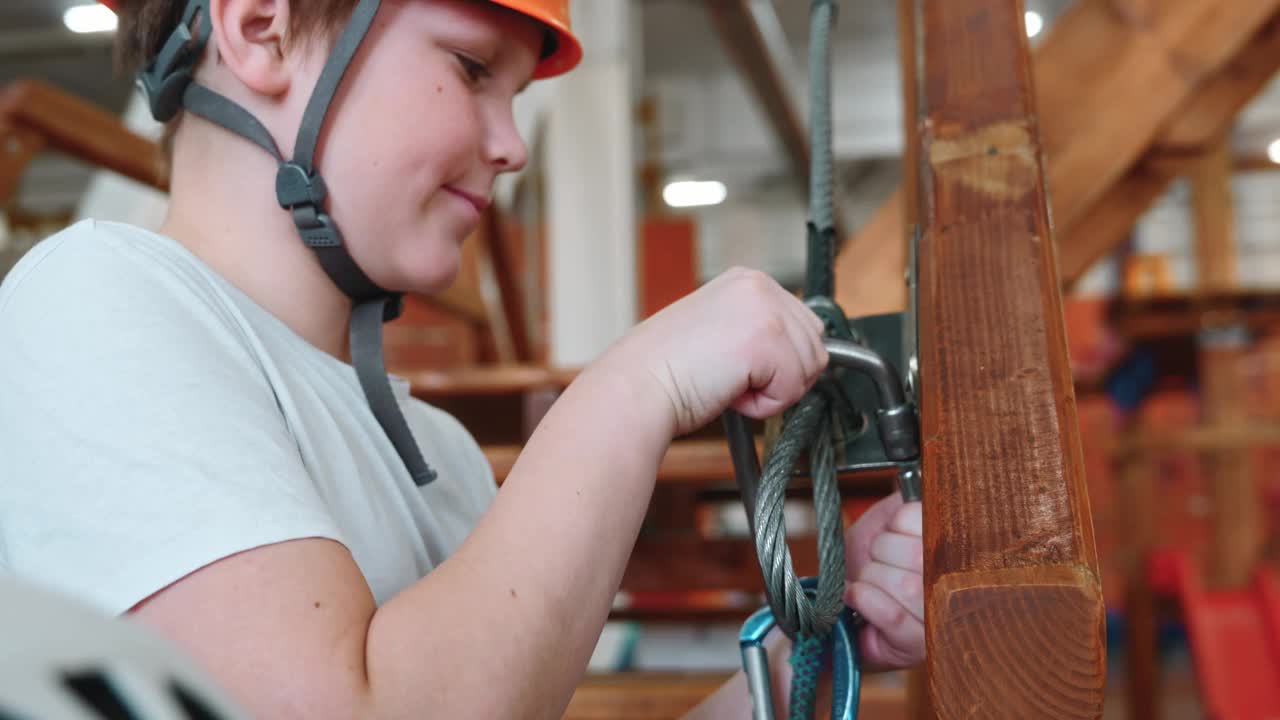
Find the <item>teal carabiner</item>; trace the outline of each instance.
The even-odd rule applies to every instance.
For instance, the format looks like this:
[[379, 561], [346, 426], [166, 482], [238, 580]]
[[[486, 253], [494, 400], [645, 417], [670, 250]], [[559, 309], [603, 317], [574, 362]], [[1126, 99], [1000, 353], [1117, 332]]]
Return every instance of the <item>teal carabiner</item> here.
[[[857, 624], [854, 613], [846, 607], [831, 630], [831, 649], [833, 678], [831, 720], [854, 720], [858, 714], [861, 675], [859, 667], [857, 648]], [[739, 638], [743, 669], [748, 681], [753, 709], [753, 720], [775, 720], [771, 677], [764, 639], [777, 625], [772, 610], [767, 606], [755, 612], [743, 625]], [[801, 579], [802, 586], [808, 594], [816, 591], [816, 578]]]

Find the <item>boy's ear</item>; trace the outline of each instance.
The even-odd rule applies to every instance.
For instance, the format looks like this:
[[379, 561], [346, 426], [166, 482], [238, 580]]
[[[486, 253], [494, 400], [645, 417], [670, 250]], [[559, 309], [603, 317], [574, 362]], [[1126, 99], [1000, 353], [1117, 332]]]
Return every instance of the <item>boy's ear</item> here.
[[279, 96], [289, 89], [291, 74], [285, 55], [290, 8], [290, 0], [210, 0], [210, 10], [219, 63], [225, 66], [249, 89], [266, 96]]

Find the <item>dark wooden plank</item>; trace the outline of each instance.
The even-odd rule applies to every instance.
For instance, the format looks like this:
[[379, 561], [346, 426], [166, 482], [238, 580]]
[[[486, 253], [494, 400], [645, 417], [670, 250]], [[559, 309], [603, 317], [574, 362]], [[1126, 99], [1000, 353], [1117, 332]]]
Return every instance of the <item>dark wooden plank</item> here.
[[917, 0], [922, 174], [919, 310], [925, 528], [926, 618], [929, 682], [935, 709], [941, 718], [1095, 718], [1101, 716], [1105, 675], [1104, 612], [1050, 226], [1022, 4], [1014, 0]]
[[[685, 592], [729, 590], [763, 592], [764, 584], [754, 544], [750, 539], [706, 539], [692, 532], [646, 535], [642, 533], [633, 552], [621, 584], [622, 591], [660, 593], [676, 591]], [[812, 536], [789, 539], [795, 570], [801, 576], [816, 575], [818, 569], [816, 541]]]
[[1244, 325], [1254, 332], [1268, 332], [1280, 327], [1280, 293], [1266, 290], [1239, 290], [1227, 292], [1192, 293], [1144, 298], [1120, 298], [1110, 303], [1107, 309], [1108, 324], [1120, 334], [1132, 340], [1179, 336], [1193, 336], [1203, 328], [1221, 324], [1223, 317]]

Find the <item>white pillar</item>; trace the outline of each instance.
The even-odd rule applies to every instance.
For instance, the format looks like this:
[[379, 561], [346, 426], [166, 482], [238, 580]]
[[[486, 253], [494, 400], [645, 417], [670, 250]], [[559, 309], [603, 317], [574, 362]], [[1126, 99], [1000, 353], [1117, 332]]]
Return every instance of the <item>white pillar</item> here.
[[637, 8], [628, 0], [581, 0], [572, 6], [575, 31], [585, 45], [583, 64], [560, 80], [548, 112], [546, 171], [550, 324], [550, 362], [557, 365], [574, 366], [589, 362], [637, 321], [636, 269], [636, 203], [634, 95], [640, 45], [635, 36], [640, 25]]

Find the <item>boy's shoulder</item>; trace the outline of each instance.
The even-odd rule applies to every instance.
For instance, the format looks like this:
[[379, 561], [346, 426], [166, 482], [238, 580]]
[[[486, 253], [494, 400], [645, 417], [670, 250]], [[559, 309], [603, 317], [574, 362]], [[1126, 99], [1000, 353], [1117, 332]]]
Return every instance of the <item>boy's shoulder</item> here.
[[125, 224], [84, 220], [70, 226], [40, 242], [15, 265], [0, 285], [0, 307], [9, 298], [17, 294], [51, 293], [60, 295], [104, 292], [114, 285], [126, 286], [135, 291], [145, 290], [149, 285], [137, 282], [144, 277], [161, 273], [172, 273], [192, 264], [188, 252], [177, 243], [138, 227]]
[[112, 319], [111, 313], [128, 312], [118, 320], [138, 319], [138, 313], [154, 317], [175, 313], [188, 314], [192, 308], [205, 305], [220, 292], [215, 274], [178, 242], [139, 227], [120, 223], [87, 220], [76, 223], [40, 242], [17, 263], [0, 284], [0, 316], [37, 311], [51, 319], [99, 321]]
[[53, 365], [69, 357], [81, 358], [75, 369], [90, 374], [114, 373], [125, 375], [168, 372], [168, 368], [200, 368], [216, 363], [237, 363], [252, 368], [252, 352], [245, 340], [246, 321], [221, 281], [189, 251], [176, 241], [131, 225], [83, 221], [47, 238], [27, 253], [0, 283], [0, 369], [16, 362]]

